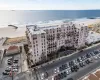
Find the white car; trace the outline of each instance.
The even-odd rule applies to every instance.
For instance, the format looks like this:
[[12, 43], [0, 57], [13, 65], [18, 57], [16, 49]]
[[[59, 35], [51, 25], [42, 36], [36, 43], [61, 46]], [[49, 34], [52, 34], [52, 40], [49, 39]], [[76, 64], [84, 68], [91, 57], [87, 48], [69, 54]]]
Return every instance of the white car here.
[[13, 72], [18, 72], [18, 69], [13, 69]]
[[59, 73], [59, 67], [58, 67], [54, 69], [54, 73]]
[[41, 74], [41, 79], [44, 80], [44, 73]]

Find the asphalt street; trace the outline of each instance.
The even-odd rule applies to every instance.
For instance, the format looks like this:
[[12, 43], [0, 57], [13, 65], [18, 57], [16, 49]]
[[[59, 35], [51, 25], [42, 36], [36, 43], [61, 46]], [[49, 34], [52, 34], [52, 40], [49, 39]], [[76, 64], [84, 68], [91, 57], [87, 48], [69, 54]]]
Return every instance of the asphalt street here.
[[[53, 70], [61, 65], [70, 61], [76, 58], [85, 54], [93, 51], [93, 50], [100, 49], [100, 45], [96, 45], [98, 46], [95, 46], [86, 50], [82, 51], [84, 52], [79, 52], [70, 56], [71, 57], [67, 57], [57, 61], [51, 64], [49, 64], [45, 66], [43, 66], [43, 67], [38, 69], [38, 73], [40, 74], [46, 72], [50, 72], [51, 74]], [[52, 73], [51, 75], [53, 75]], [[75, 78], [77, 78], [76, 76]]]
[[69, 78], [73, 78], [73, 80], [80, 80], [78, 79], [82, 80], [80, 78], [84, 76], [90, 72], [94, 70], [99, 67], [100, 67], [100, 59], [95, 61], [91, 64], [87, 65], [83, 68], [79, 69], [79, 71], [74, 73], [73, 73], [66, 78], [62, 80], [65, 80]]

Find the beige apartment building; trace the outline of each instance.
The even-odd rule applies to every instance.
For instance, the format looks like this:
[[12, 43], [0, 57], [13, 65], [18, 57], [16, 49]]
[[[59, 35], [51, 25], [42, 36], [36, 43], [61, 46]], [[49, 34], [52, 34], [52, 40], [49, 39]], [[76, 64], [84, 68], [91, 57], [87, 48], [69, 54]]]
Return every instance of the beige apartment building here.
[[82, 24], [80, 24], [72, 22], [67, 22], [69, 23], [63, 23], [56, 25], [58, 24], [54, 25], [53, 24], [51, 25], [43, 25], [45, 26], [41, 25], [43, 26], [33, 25], [27, 25], [26, 28], [27, 38], [31, 53], [32, 53], [32, 56], [31, 57], [33, 61], [33, 64], [35, 64], [40, 61], [48, 57], [47, 56], [47, 55], [53, 53], [51, 52], [55, 52], [61, 48], [61, 46], [68, 47], [72, 47], [79, 48], [85, 46], [86, 39], [88, 35], [88, 27], [86, 25]]

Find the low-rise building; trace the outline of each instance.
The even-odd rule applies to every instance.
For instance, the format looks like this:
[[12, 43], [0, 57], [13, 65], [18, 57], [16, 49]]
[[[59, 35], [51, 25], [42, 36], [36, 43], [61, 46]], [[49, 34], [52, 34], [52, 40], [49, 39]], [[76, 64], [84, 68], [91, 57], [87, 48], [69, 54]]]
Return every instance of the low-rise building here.
[[31, 50], [32, 56], [31, 55], [33, 62], [33, 64], [37, 64], [36, 63], [45, 59], [46, 59], [48, 54], [51, 54], [58, 51], [62, 46], [65, 47], [70, 47], [79, 48], [85, 46], [86, 39], [88, 35], [88, 28], [87, 26], [83, 24], [78, 24], [73, 22], [69, 22], [67, 23], [63, 23], [56, 25], [58, 24], [54, 25], [43, 25], [45, 26], [41, 25], [43, 26], [33, 25], [27, 25], [26, 30], [26, 34], [28, 43]]
[[99, 69], [89, 74], [83, 78], [79, 80], [100, 80], [100, 70]]
[[17, 46], [10, 46], [6, 51], [6, 55], [11, 55], [15, 54], [20, 53], [20, 48]]
[[93, 31], [89, 31], [88, 36], [86, 39], [87, 44], [95, 43], [96, 42], [100, 41], [100, 34]]

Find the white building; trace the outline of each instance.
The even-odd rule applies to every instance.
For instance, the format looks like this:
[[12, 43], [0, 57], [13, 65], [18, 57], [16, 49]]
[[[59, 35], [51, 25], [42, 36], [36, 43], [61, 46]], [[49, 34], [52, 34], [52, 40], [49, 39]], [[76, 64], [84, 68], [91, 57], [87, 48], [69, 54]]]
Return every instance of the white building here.
[[89, 44], [94, 43], [98, 41], [100, 41], [100, 34], [93, 31], [89, 31], [88, 36], [86, 40], [87, 43]]
[[79, 48], [83, 46], [84, 46], [86, 41], [86, 37], [88, 36], [88, 27], [86, 25], [82, 24], [76, 24], [75, 22], [75, 24], [72, 22], [68, 22], [70, 23], [63, 23], [56, 25], [58, 24], [54, 25], [47, 25], [43, 26], [29, 25], [25, 28], [28, 28], [26, 29], [27, 37], [30, 48], [32, 52], [32, 56], [33, 62], [34, 64], [46, 58], [47, 58], [47, 54], [51, 54], [51, 53], [56, 51], [62, 47], [60, 46], [71, 47]]

